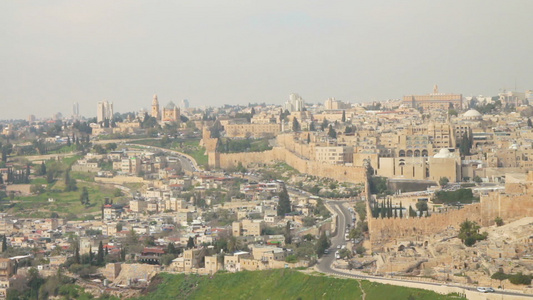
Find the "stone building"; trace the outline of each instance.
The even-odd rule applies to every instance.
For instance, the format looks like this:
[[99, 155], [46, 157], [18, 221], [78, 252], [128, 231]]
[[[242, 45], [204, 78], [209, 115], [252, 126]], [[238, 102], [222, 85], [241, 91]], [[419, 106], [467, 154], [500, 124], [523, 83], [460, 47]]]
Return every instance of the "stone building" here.
[[439, 109], [446, 110], [450, 108], [458, 109], [462, 109], [463, 105], [463, 99], [462, 94], [451, 94], [439, 93], [437, 84], [435, 85], [433, 93], [425, 95], [412, 95], [404, 96], [402, 103], [403, 105], [415, 108], [421, 108], [424, 110], [428, 110]]

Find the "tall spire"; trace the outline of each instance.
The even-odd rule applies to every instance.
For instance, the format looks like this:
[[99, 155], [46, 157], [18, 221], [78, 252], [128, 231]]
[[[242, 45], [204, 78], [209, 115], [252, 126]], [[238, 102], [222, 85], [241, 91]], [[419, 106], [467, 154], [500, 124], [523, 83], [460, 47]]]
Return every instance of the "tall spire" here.
[[433, 89], [433, 93], [435, 94], [438, 94], [438, 86], [439, 85], [435, 84]]

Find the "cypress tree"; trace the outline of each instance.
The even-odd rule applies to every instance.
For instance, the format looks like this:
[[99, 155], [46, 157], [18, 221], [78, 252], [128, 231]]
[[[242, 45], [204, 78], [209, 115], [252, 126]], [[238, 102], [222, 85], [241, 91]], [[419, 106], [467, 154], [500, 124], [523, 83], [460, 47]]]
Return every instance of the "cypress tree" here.
[[104, 261], [104, 253], [103, 244], [101, 240], [98, 247], [97, 258], [96, 264], [100, 266], [103, 265]]
[[40, 175], [46, 175], [46, 166], [44, 162], [41, 163], [40, 171]]
[[6, 235], [3, 235], [2, 242], [2, 246], [1, 251], [4, 252], [7, 250], [7, 240]]
[[74, 259], [76, 264], [80, 264], [80, 257], [79, 246], [80, 245], [76, 244], [75, 251]]
[[92, 251], [92, 246], [90, 246], [89, 253], [89, 262], [92, 266], [93, 263], [94, 257], [94, 255]]
[[280, 216], [286, 216], [284, 215], [291, 212], [291, 205], [289, 196], [285, 186], [283, 186], [283, 190], [279, 193], [279, 198], [277, 211], [277, 215]]

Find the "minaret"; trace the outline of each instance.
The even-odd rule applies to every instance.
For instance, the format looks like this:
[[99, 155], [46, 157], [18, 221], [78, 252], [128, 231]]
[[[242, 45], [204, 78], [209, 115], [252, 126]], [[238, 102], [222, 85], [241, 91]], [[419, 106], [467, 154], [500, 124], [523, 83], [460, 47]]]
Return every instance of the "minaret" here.
[[151, 116], [157, 119], [158, 120], [162, 119], [161, 118], [159, 107], [158, 99], [156, 94], [154, 94], [152, 102], [152, 107]]

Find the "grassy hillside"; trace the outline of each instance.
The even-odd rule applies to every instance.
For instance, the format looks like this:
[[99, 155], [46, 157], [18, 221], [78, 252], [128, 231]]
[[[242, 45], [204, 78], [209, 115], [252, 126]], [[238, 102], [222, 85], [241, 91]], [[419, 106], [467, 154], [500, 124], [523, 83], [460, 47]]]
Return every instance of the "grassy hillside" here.
[[[145, 295], [136, 299], [141, 300], [156, 299], [160, 300], [171, 299], [279, 299], [361, 299], [362, 292], [357, 280], [341, 279], [319, 276], [311, 276], [297, 271], [285, 269], [276, 270], [230, 273], [220, 273], [213, 276], [186, 275], [182, 274], [174, 275], [163, 273], [158, 275], [152, 282]], [[465, 299], [459, 297], [442, 295], [429, 291], [379, 284], [366, 281], [361, 281], [367, 300], [380, 299], [426, 299], [431, 300], [458, 299]]]

